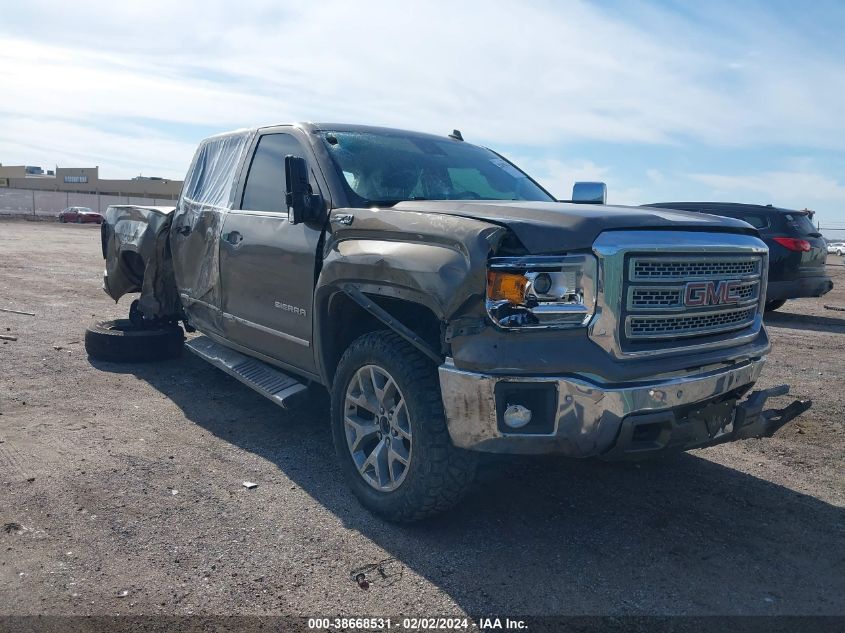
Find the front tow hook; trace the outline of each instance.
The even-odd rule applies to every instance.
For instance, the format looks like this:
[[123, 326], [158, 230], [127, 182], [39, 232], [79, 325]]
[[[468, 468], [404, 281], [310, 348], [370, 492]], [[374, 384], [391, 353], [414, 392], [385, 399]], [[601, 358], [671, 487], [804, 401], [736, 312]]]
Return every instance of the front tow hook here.
[[812, 400], [795, 400], [785, 408], [763, 410], [766, 400], [771, 397], [782, 396], [789, 393], [789, 385], [781, 385], [773, 388], [752, 392], [746, 400], [738, 405], [734, 422], [736, 439], [746, 439], [766, 437], [772, 437], [774, 433], [796, 417], [802, 414], [811, 408]]

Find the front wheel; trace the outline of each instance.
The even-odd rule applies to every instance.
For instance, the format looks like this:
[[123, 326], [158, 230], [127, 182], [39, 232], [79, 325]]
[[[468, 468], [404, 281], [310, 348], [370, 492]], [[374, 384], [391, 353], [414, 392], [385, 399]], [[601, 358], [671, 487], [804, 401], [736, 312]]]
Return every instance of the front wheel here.
[[435, 366], [406, 341], [391, 331], [379, 331], [360, 336], [347, 350], [339, 363], [332, 390], [332, 430], [335, 449], [346, 480], [361, 503], [375, 514], [391, 521], [409, 522], [442, 512], [455, 504], [473, 481], [477, 459], [476, 454], [454, 447], [448, 434]]

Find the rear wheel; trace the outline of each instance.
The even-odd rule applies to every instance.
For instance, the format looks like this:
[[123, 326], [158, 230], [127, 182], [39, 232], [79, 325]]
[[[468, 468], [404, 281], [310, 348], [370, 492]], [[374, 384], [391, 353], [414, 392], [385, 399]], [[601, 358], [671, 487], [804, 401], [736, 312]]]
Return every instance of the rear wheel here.
[[101, 360], [115, 362], [143, 362], [173, 358], [181, 355], [184, 338], [182, 328], [177, 325], [170, 325], [152, 328], [140, 328], [127, 319], [118, 319], [110, 321], [97, 322], [88, 327], [85, 336], [85, 348], [90, 357]]
[[770, 312], [775, 311], [782, 307], [786, 302], [786, 300], [772, 300], [770, 301], [766, 301], [765, 308], [765, 312]]
[[435, 366], [402, 338], [389, 330], [365, 334], [353, 342], [340, 361], [332, 390], [332, 429], [335, 448], [346, 480], [361, 503], [374, 513], [390, 521], [413, 521], [442, 512], [456, 503], [473, 481], [477, 459], [476, 454], [454, 447], [448, 434]]

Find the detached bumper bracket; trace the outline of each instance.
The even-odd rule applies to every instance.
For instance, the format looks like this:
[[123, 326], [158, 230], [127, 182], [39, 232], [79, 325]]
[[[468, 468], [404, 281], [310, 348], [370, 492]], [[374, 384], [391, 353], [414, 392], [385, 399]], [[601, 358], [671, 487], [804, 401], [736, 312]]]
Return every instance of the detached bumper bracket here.
[[346, 284], [342, 289], [348, 296], [360, 306], [385, 324], [428, 357], [438, 365], [443, 361], [442, 356], [419, 336], [370, 299], [354, 285]]
[[[811, 400], [796, 400], [783, 409], [763, 409], [768, 398], [786, 395], [789, 391], [787, 384], [768, 389], [752, 392], [744, 401], [737, 403], [731, 400], [715, 405], [708, 405], [698, 410], [690, 412], [684, 420], [677, 420], [672, 410], [646, 415], [638, 414], [623, 421], [615, 446], [601, 457], [608, 460], [625, 459], [637, 459], [665, 451], [676, 449], [684, 450], [715, 445], [736, 440], [770, 437], [779, 429], [811, 407]], [[725, 424], [732, 417], [732, 424]]]
[[734, 422], [734, 439], [744, 439], [770, 437], [778, 430], [795, 418], [810, 409], [812, 405], [812, 400], [796, 400], [786, 407], [781, 409], [763, 409], [768, 398], [786, 395], [789, 391], [789, 385], [781, 385], [769, 389], [755, 391], [743, 402], [737, 406]]

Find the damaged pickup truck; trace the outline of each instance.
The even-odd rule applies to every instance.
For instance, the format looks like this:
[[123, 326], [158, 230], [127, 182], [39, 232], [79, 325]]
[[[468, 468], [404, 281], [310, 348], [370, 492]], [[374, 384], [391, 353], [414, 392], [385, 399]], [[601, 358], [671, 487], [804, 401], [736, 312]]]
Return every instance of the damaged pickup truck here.
[[208, 138], [197, 150], [175, 209], [110, 206], [102, 230], [106, 292], [114, 299], [139, 291], [128, 319], [91, 325], [85, 338], [89, 355], [114, 361], [149, 360], [179, 354], [184, 331], [197, 332], [184, 346], [285, 408], [314, 395], [309, 385], [324, 385], [331, 394], [331, 429], [341, 470], [358, 499], [370, 510], [390, 520], [413, 521], [454, 505], [473, 478], [478, 453], [557, 453], [571, 457], [638, 458], [770, 434], [811, 405], [803, 400], [777, 411], [763, 411], [766, 397], [788, 393], [787, 386], [752, 393], [770, 347], [763, 321], [768, 253], [754, 229], [741, 221], [667, 209], [604, 206], [604, 186], [576, 187], [575, 202], [559, 202], [519, 168], [491, 150], [465, 142], [459, 132], [442, 136], [363, 126], [300, 123], [240, 131]]

